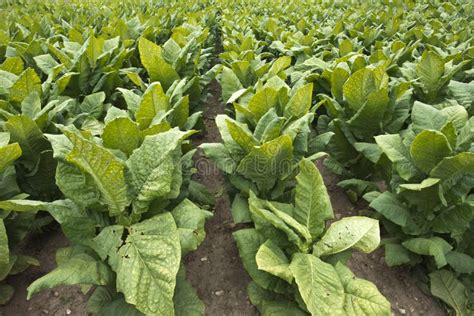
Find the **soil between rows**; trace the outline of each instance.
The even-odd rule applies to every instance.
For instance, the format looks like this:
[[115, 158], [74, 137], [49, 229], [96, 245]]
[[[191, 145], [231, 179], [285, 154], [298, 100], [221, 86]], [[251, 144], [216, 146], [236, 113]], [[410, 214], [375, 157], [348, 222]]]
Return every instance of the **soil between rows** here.
[[[246, 288], [250, 279], [242, 266], [236, 245], [232, 236], [235, 227], [232, 223], [229, 198], [226, 192], [224, 178], [221, 173], [206, 174], [204, 170], [198, 168], [198, 172], [193, 179], [205, 185], [217, 195], [213, 218], [206, 223], [206, 238], [198, 250], [187, 255], [184, 259], [187, 269], [187, 277], [197, 291], [200, 298], [204, 301], [206, 308], [206, 315], [219, 316], [247, 316], [258, 315], [257, 311], [249, 302], [246, 293]], [[0, 307], [0, 316], [47, 315], [88, 315], [86, 308], [87, 295], [83, 294], [78, 286], [65, 286], [51, 290], [45, 290], [33, 296], [30, 301], [26, 301], [26, 289], [31, 282], [55, 268], [54, 256], [57, 249], [69, 244], [58, 228], [57, 229], [30, 238], [24, 249], [24, 253], [35, 257], [41, 262], [41, 267], [34, 267], [19, 275], [10, 277], [7, 282], [16, 288], [15, 295], [8, 305]], [[407, 268], [388, 268], [383, 260], [383, 251], [379, 250], [369, 255], [354, 253], [349, 265], [358, 277], [362, 277], [374, 282], [391, 303], [394, 315], [426, 315], [435, 316], [448, 314], [438, 301], [422, 292]], [[202, 137], [194, 141], [195, 146], [207, 142], [220, 142], [220, 136], [214, 121], [216, 115], [225, 112], [225, 106], [219, 101], [220, 87], [217, 82], [213, 82], [210, 89], [211, 94], [204, 111], [204, 120], [206, 131]], [[322, 164], [318, 163], [330, 195], [336, 218], [357, 215], [357, 210], [347, 197], [343, 190], [337, 187], [338, 178], [323, 168]], [[195, 159], [207, 159], [199, 151]]]

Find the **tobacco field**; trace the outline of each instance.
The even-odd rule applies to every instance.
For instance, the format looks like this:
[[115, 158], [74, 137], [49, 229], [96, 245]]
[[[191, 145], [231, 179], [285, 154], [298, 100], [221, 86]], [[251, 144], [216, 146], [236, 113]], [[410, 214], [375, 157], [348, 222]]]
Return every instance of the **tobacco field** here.
[[229, 315], [297, 316], [474, 315], [474, 2], [466, 0], [351, 0], [269, 1], [192, 0], [182, 1], [147, 0], [0, 0], [0, 315], [158, 315], [162, 316]]

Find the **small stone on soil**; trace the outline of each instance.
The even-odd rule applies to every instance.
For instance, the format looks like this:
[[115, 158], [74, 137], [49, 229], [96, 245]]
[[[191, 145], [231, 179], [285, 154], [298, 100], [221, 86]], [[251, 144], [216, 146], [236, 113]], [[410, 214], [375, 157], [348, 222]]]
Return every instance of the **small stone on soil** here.
[[68, 315], [72, 314], [72, 311], [70, 309], [66, 309], [66, 314]]
[[224, 291], [222, 290], [218, 291], [217, 290], [214, 294], [217, 296], [222, 296], [224, 293]]
[[226, 228], [230, 229], [234, 229], [237, 225], [234, 223], [228, 223], [227, 225], [226, 223]]
[[54, 291], [53, 295], [56, 297], [60, 296], [59, 295], [59, 292], [58, 291]]
[[203, 257], [199, 260], [202, 262], [206, 261], [209, 259], [207, 257]]
[[401, 308], [398, 309], [401, 314], [406, 314], [406, 310]]
[[45, 314], [49, 314], [49, 311], [45, 309], [41, 311], [43, 312], [41, 313]]

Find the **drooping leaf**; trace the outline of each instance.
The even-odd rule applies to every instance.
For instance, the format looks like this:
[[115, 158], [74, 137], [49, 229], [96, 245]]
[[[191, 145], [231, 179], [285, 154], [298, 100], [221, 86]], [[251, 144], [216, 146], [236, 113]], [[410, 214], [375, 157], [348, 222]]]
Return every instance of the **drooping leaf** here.
[[431, 291], [433, 295], [439, 298], [451, 307], [453, 308], [457, 316], [465, 315], [469, 315], [467, 304], [468, 306], [468, 297], [467, 290], [463, 284], [459, 281], [451, 271], [445, 270], [438, 270], [430, 274]]
[[289, 283], [292, 283], [293, 276], [289, 268], [289, 261], [285, 254], [275, 243], [270, 240], [268, 240], [261, 245], [257, 252], [256, 257], [256, 262], [259, 269], [281, 278], [285, 280]]
[[397, 198], [397, 196], [390, 192], [386, 191], [380, 195], [371, 202], [369, 206], [374, 209], [381, 214], [386, 218], [395, 223], [403, 227], [406, 226], [408, 219], [410, 216], [408, 208], [401, 202]]
[[452, 250], [452, 246], [443, 239], [439, 237], [433, 237], [429, 238], [414, 238], [403, 242], [402, 244], [404, 247], [417, 254], [430, 256], [434, 257], [437, 267], [441, 268], [447, 264], [447, 261], [445, 256], [448, 252]]
[[75, 256], [67, 261], [63, 262], [55, 269], [49, 273], [33, 282], [28, 288], [28, 299], [30, 299], [32, 295], [45, 288], [51, 288], [62, 285], [88, 284], [89, 285], [105, 285], [112, 281], [112, 274], [109, 268], [103, 262], [99, 261], [84, 253]]

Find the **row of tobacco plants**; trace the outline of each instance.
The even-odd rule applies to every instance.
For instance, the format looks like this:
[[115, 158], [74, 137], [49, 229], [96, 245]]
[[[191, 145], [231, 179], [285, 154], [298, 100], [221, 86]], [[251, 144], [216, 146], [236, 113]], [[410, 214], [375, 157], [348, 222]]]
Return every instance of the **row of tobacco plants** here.
[[[215, 34], [212, 17], [207, 15], [197, 2], [178, 5], [149, 4], [108, 2], [107, 7], [73, 1], [55, 4], [40, 1], [8, 4], [1, 10], [0, 63], [0, 280], [40, 263], [37, 259], [21, 253], [18, 246], [27, 235], [54, 221], [58, 222], [71, 245], [56, 252], [57, 268], [28, 286], [28, 298], [41, 290], [62, 285], [80, 285], [90, 296], [87, 307], [90, 313], [105, 315], [182, 315], [203, 314], [204, 306], [187, 280], [182, 257], [199, 246], [205, 237], [204, 223], [213, 214], [206, 209], [213, 202], [205, 188], [192, 180], [194, 149], [189, 139], [200, 129], [202, 102], [207, 95], [207, 88], [220, 66], [210, 68]], [[13, 295], [14, 288], [2, 280], [0, 286], [0, 303], [5, 304]], [[205, 15], [208, 22], [198, 22]]]
[[[350, 256], [350, 247], [367, 253], [379, 245], [379, 220], [383, 228], [385, 260], [388, 266], [406, 265], [419, 267], [421, 286], [448, 305], [458, 316], [472, 313], [474, 289], [474, 224], [474, 104], [474, 45], [470, 17], [474, 11], [473, 3], [461, 2], [456, 5], [450, 3], [401, 1], [389, 3], [351, 5], [347, 3], [321, 4], [301, 9], [302, 2], [294, 1], [284, 5], [262, 4], [240, 5], [237, 19], [233, 9], [223, 8], [221, 25], [224, 52], [219, 55], [224, 66], [219, 78], [222, 88], [222, 98], [229, 106], [229, 114], [215, 118], [224, 143], [203, 145], [204, 152], [223, 170], [234, 190], [232, 212], [236, 223], [253, 223], [254, 228], [238, 230], [234, 235], [245, 267], [253, 280], [248, 289], [249, 298], [262, 314], [390, 314], [390, 305], [371, 283], [356, 278], [344, 264]], [[348, 217], [327, 225], [333, 214], [321, 177], [312, 160], [326, 156], [324, 166], [342, 178], [339, 184], [354, 201], [362, 199], [368, 202], [369, 209], [360, 213], [370, 217]]]
[[[234, 233], [242, 261], [252, 280], [248, 288], [249, 298], [262, 315], [391, 315], [391, 305], [371, 282], [355, 277], [346, 264], [353, 250], [368, 253], [383, 245], [386, 264], [418, 266], [433, 294], [447, 304], [458, 316], [472, 313], [474, 255], [473, 240], [474, 198], [473, 43], [470, 17], [474, 12], [473, 3], [405, 0], [373, 3], [321, 2], [313, 5], [297, 0], [277, 4], [273, 1], [245, 2], [193, 0], [180, 3], [126, 1], [119, 3], [18, 1], [6, 1], [1, 10], [0, 53], [0, 280], [40, 263], [34, 258], [19, 253], [21, 241], [30, 233], [56, 220], [72, 245], [57, 252], [57, 269], [30, 284], [29, 296], [43, 289], [66, 284], [79, 284], [90, 294], [88, 309], [94, 314], [202, 315], [205, 308], [186, 279], [182, 256], [196, 249], [205, 237], [204, 222], [213, 214], [205, 208], [214, 202], [204, 187], [192, 180], [194, 152], [190, 139], [202, 128], [201, 115], [210, 82], [217, 76], [228, 111], [215, 118], [223, 142], [201, 145], [202, 151], [224, 172], [231, 188], [233, 221], [246, 224]], [[336, 221], [321, 174], [313, 162], [318, 159], [341, 179], [340, 185], [354, 201], [366, 199], [369, 210]], [[0, 284], [0, 303], [6, 303], [15, 290], [3, 280]], [[215, 52], [216, 43], [222, 43], [223, 52]], [[213, 57], [219, 57], [220, 63], [212, 68]]]

